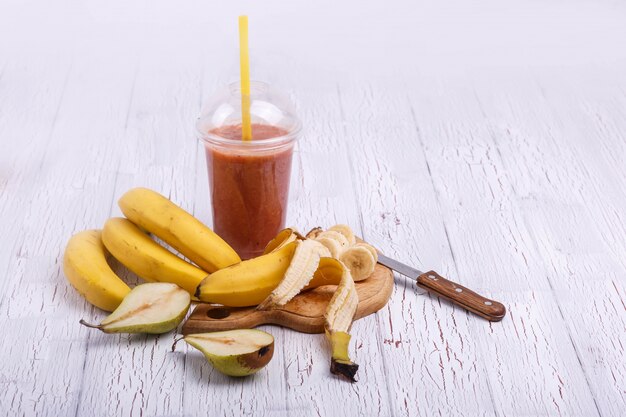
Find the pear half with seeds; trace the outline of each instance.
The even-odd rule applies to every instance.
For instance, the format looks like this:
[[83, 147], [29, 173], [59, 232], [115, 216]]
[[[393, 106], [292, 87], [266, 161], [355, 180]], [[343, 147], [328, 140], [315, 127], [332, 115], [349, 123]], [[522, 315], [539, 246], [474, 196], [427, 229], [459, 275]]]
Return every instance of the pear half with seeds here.
[[125, 297], [117, 309], [98, 325], [87, 324], [83, 319], [79, 322], [88, 327], [96, 328], [106, 333], [142, 333], [159, 334], [168, 332], [176, 328], [184, 318], [189, 308], [191, 299], [189, 293], [175, 284], [158, 282], [138, 285]]
[[274, 339], [272, 335], [263, 331], [252, 329], [239, 329], [235, 330], [207, 333], [185, 335], [184, 340], [189, 344], [202, 352], [217, 370], [229, 376], [248, 376], [258, 371], [268, 364], [272, 358], [274, 349]]

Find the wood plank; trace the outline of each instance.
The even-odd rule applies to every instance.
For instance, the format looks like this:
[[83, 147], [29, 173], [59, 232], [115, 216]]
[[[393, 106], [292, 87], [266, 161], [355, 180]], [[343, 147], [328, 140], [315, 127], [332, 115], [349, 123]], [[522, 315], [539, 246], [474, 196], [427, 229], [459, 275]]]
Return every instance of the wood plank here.
[[[4, 393], [0, 398], [0, 413], [7, 415], [17, 415], [37, 409], [35, 404], [28, 408], [23, 407], [22, 401], [38, 397], [44, 392], [35, 388], [38, 379], [36, 373], [45, 371], [42, 361], [46, 359], [50, 345], [54, 343], [49, 336], [37, 334], [46, 328], [53, 330], [55, 321], [49, 320], [46, 326], [35, 318], [48, 315], [45, 307], [50, 303], [40, 303], [32, 308], [36, 313], [22, 313], [20, 309], [8, 309], [6, 304], [11, 302], [10, 297], [24, 298], [19, 289], [22, 273], [27, 268], [32, 271], [42, 260], [35, 257], [31, 250], [27, 253], [25, 245], [32, 248], [23, 235], [22, 228], [27, 219], [24, 212], [38, 188], [32, 176], [42, 159], [45, 141], [49, 140], [54, 129], [56, 116], [61, 105], [65, 84], [70, 68], [69, 62], [60, 61], [58, 66], [43, 73], [39, 62], [19, 62], [11, 61], [4, 64], [0, 86], [0, 176], [0, 219], [3, 238], [0, 247], [0, 263], [2, 269], [0, 313], [0, 330], [14, 336], [0, 343], [5, 359], [0, 367], [0, 379]], [[38, 225], [37, 217], [32, 215], [27, 218]], [[31, 112], [21, 111], [26, 106], [37, 110]], [[63, 405], [71, 410], [71, 400]], [[30, 79], [35, 80], [31, 83], [24, 82]], [[29, 301], [23, 300], [27, 306]]]
[[63, 248], [71, 232], [100, 225], [111, 214], [119, 214], [114, 200], [131, 185], [146, 185], [162, 191], [209, 223], [210, 213], [204, 158], [190, 131], [200, 103], [199, 90], [206, 94], [237, 77], [235, 19], [242, 5], [225, 3], [216, 8], [197, 0], [180, 4], [160, 0], [108, 8], [95, 1], [19, 4], [0, 0], [0, 269], [0, 328], [3, 332], [0, 408], [1, 415], [290, 415], [516, 415], [621, 416], [626, 414], [626, 313], [626, 163], [626, 77], [624, 8], [610, 2], [545, 5], [489, 2], [479, 5], [457, 1], [444, 5], [401, 0], [393, 5], [322, 2], [292, 5], [274, 0], [245, 7], [251, 19], [254, 76], [288, 88], [297, 101], [307, 127], [296, 155], [289, 223], [301, 228], [342, 222], [358, 226], [357, 231], [396, 258], [438, 272], [506, 303], [510, 313], [501, 324], [488, 324], [424, 292], [399, 275], [391, 305], [375, 319], [357, 321], [353, 327], [355, 360], [362, 365], [354, 386], [328, 376], [328, 348], [322, 335], [302, 335], [275, 327], [263, 327], [275, 335], [277, 349], [271, 365], [253, 378], [236, 381], [216, 373], [199, 353], [180, 345], [178, 353], [167, 353], [174, 334], [158, 337], [103, 335], [77, 327], [78, 318], [102, 318], [66, 283], [60, 268]]
[[[305, 128], [304, 134], [299, 144], [298, 159], [301, 167], [293, 189], [294, 197], [291, 221], [304, 231], [316, 226], [329, 227], [334, 224], [345, 223], [353, 227], [357, 235], [362, 233], [359, 208], [355, 201], [354, 176], [347, 162], [351, 151], [341, 116], [342, 111], [334, 80], [328, 78], [324, 72], [313, 74], [300, 65], [293, 64], [286, 71], [290, 76], [287, 80], [294, 90]], [[385, 378], [383, 353], [379, 343], [378, 314], [353, 323], [350, 351], [353, 360], [360, 365], [356, 384], [349, 384], [329, 373], [330, 356], [329, 348], [323, 335], [309, 337], [297, 335], [287, 347], [289, 354], [286, 374], [288, 383], [288, 410], [295, 415], [366, 415], [375, 411], [379, 416], [390, 415], [390, 407]], [[340, 402], [326, 401], [327, 398], [342, 398]]]
[[[484, 107], [497, 116], [501, 125], [494, 127], [494, 134], [502, 138], [499, 148], [510, 170], [523, 171], [526, 181], [517, 183], [516, 187], [525, 222], [534, 239], [558, 306], [568, 328], [569, 335], [600, 413], [605, 416], [622, 415], [626, 409], [625, 387], [626, 383], [626, 368], [623, 360], [626, 328], [624, 295], [626, 271], [623, 260], [624, 242], [618, 237], [623, 229], [621, 218], [625, 217], [624, 166], [618, 162], [625, 154], [624, 139], [619, 129], [612, 130], [625, 120], [614, 109], [624, 108], [623, 94], [606, 94], [604, 83], [596, 83], [593, 91], [581, 91], [571, 94], [571, 85], [579, 85], [576, 79], [567, 78], [551, 82], [533, 97], [526, 91], [515, 100], [483, 94]], [[506, 101], [507, 105], [494, 106], [494, 100]], [[602, 102], [596, 101], [598, 91], [602, 92]], [[527, 106], [530, 99], [534, 106]]]
[[[418, 267], [437, 270], [452, 279], [457, 277], [451, 252], [428, 166], [407, 98], [407, 90], [386, 80], [379, 83], [352, 83], [340, 90], [347, 129], [346, 140], [350, 145], [358, 203], [362, 213], [364, 238], [381, 248], [384, 254]], [[417, 288], [413, 282], [398, 276], [396, 290], [388, 306], [379, 317], [380, 332], [377, 336], [384, 358], [384, 373], [393, 415], [429, 415], [435, 413], [449, 414], [492, 415], [495, 407], [476, 336], [470, 327], [474, 322], [483, 329], [479, 338], [485, 338], [484, 329], [490, 328], [485, 322]], [[471, 288], [480, 287], [477, 282], [458, 279]], [[362, 166], [357, 161], [376, 160], [376, 163]], [[418, 100], [422, 97], [416, 94], [413, 89], [410, 94]]]
[[[88, 344], [88, 333], [76, 323], [93, 309], [67, 282], [61, 271], [63, 249], [68, 238], [74, 231], [97, 226], [108, 216], [115, 175], [111, 166], [118, 138], [117, 121], [125, 117], [125, 109], [115, 105], [128, 95], [130, 79], [114, 69], [97, 66], [87, 60], [73, 63], [65, 91], [52, 87], [50, 92], [38, 91], [40, 95], [53, 94], [51, 103], [55, 103], [53, 127], [37, 125], [38, 108], [33, 109], [34, 120], [25, 120], [38, 129], [45, 127], [47, 132], [38, 144], [42, 152], [24, 158], [28, 163], [21, 166], [17, 178], [24, 174], [26, 181], [20, 187], [26, 198], [19, 207], [23, 220], [4, 290], [5, 297], [2, 304], [3, 330], [18, 337], [20, 343], [5, 338], [3, 345], [7, 360], [0, 365], [12, 392], [2, 397], [2, 408], [10, 415], [74, 415], [80, 397], [85, 354]], [[34, 75], [45, 80], [48, 76], [45, 65], [35, 60], [38, 69]], [[86, 71], [95, 77], [89, 86], [80, 81]], [[54, 70], [51, 78], [40, 85], [58, 82]], [[41, 113], [45, 119], [48, 104], [43, 104]]]
[[[128, 75], [134, 80], [128, 90], [125, 118], [117, 123], [121, 137], [114, 148], [116, 177], [112, 200], [105, 205], [112, 215], [121, 216], [116, 200], [132, 186], [144, 186], [155, 189], [189, 209], [193, 201], [195, 146], [189, 121], [197, 111], [199, 67], [196, 60], [187, 56], [148, 57], [128, 68]], [[161, 336], [127, 335], [108, 335], [92, 331], [84, 369], [83, 394], [77, 410], [78, 415], [90, 414], [99, 415], [113, 414], [118, 415], [173, 415], [182, 411], [185, 365], [184, 357], [169, 352], [176, 334], [170, 333]], [[119, 273], [129, 281], [143, 282], [118, 266]], [[106, 316], [97, 310], [90, 319], [97, 322]], [[115, 397], [114, 403], [108, 400]]]
[[[409, 85], [411, 90], [420, 92], [411, 96], [419, 129], [419, 136], [395, 133], [410, 115], [400, 108], [409, 104], [400, 102], [386, 114], [392, 131], [380, 136], [390, 148], [405, 149], [404, 161], [398, 156], [392, 169], [389, 164], [383, 166], [388, 170], [384, 175], [407, 187], [416, 183], [414, 169], [420, 153], [409, 151], [413, 143], [422, 139], [434, 190], [433, 200], [439, 202], [445, 223], [439, 233], [450, 244], [456, 271], [448, 275], [472, 288], [483, 289], [486, 294], [507, 300], [506, 294], [517, 289], [522, 291], [548, 289], [548, 284], [540, 274], [530, 287], [523, 271], [533, 271], [533, 261], [524, 260], [532, 255], [532, 240], [520, 221], [520, 217], [511, 203], [510, 186], [499, 172], [503, 171], [496, 152], [484, 138], [488, 139], [487, 132], [476, 122], [481, 120], [480, 115], [473, 114], [470, 94], [457, 85], [447, 88], [433, 80], [426, 80], [432, 84]], [[567, 376], [571, 397], [579, 399], [574, 403], [560, 399], [556, 384], [553, 389], [550, 383], [537, 385], [532, 379], [533, 372], [528, 373], [528, 380], [523, 382], [512, 368], [499, 385], [493, 376], [505, 371], [500, 367], [496, 374], [492, 369], [498, 365], [486, 362], [487, 358], [505, 357], [507, 362], [521, 360], [498, 349], [502, 345], [507, 345], [503, 330], [513, 323], [504, 321], [501, 327], [497, 324], [491, 325], [493, 341], [484, 340], [484, 330], [479, 321], [468, 322], [468, 338], [484, 341], [476, 353], [485, 367], [474, 371], [476, 380], [486, 380], [489, 386], [480, 392], [492, 392], [494, 404], [505, 413], [520, 409], [538, 413], [554, 408], [570, 406], [572, 410], [593, 413], [595, 408], [589, 409], [587, 404], [593, 404], [580, 367], [569, 370], [569, 364], [558, 361], [561, 356], [575, 357], [573, 347], [560, 347], [557, 339], [552, 339], [534, 349], [542, 349], [546, 344], [561, 351], [549, 358], [544, 355], [543, 364], [536, 364], [536, 372], [541, 372], [544, 366], [550, 364]], [[566, 330], [563, 323], [552, 319], [550, 315], [540, 315], [535, 321], [526, 324], [533, 327], [549, 326], [548, 336]], [[423, 200], [424, 184], [416, 190], [399, 193], [403, 199], [401, 207], [410, 207], [416, 203], [404, 202], [418, 196]], [[423, 234], [418, 226], [417, 231], [401, 237], [399, 241], [405, 242]], [[375, 95], [363, 107], [375, 106], [381, 99]], [[410, 216], [398, 214], [393, 221], [402, 224], [404, 219]], [[391, 145], [396, 138], [404, 139], [401, 145]], [[410, 171], [393, 176], [393, 169]], [[523, 366], [531, 362], [531, 357], [525, 357]], [[437, 405], [436, 409], [445, 409], [446, 405]], [[482, 254], [480, 258], [472, 255], [476, 253]], [[419, 210], [413, 209], [411, 217]], [[458, 406], [463, 400], [453, 402]], [[430, 242], [433, 236], [427, 235]]]
[[[498, 110], [507, 108], [508, 101], [496, 101], [487, 109], [481, 108], [479, 101], [465, 100], [463, 104], [447, 109], [438, 107], [425, 109], [424, 121], [450, 110], [456, 115], [460, 113], [472, 121], [471, 142], [462, 135], [454, 135], [454, 140], [469, 151], [451, 159], [458, 163], [468, 162], [466, 174], [475, 184], [488, 185], [480, 190], [472, 186], [453, 188], [445, 194], [453, 207], [462, 202], [464, 210], [451, 219], [451, 238], [461, 242], [461, 253], [465, 253], [458, 267], [477, 273], [488, 265], [492, 272], [480, 277], [485, 285], [508, 292], [525, 304], [533, 305], [535, 298], [539, 298], [541, 307], [532, 307], [533, 315], [524, 319], [525, 326], [544, 339], [534, 344], [530, 351], [544, 352], [540, 355], [515, 355], [510, 343], [506, 351], [499, 349], [504, 340], [504, 333], [494, 335], [494, 341], [482, 344], [487, 357], [498, 357], [503, 364], [518, 361], [515, 368], [489, 372], [493, 379], [497, 374], [503, 383], [493, 384], [495, 398], [505, 414], [515, 411], [560, 413], [578, 415], [599, 415], [593, 393], [588, 384], [577, 355], [576, 347], [571, 343], [569, 327], [558, 309], [558, 295], [553, 293], [540, 252], [536, 248], [533, 233], [526, 223], [526, 217], [517, 196], [518, 187], [527, 180], [523, 175], [517, 175], [516, 165], [529, 160], [528, 171], [537, 169], [534, 159], [518, 159], [519, 149], [505, 157], [502, 145], [508, 143], [492, 132], [494, 127], [502, 123]], [[520, 99], [515, 92], [522, 92], [526, 96], [534, 98], [540, 92], [534, 83], [518, 78], [518, 84], [494, 85], [492, 91], [499, 91], [513, 100]], [[494, 254], [509, 253], [517, 262], [502, 262], [502, 268], [485, 263], [484, 255], [480, 258], [470, 257], [472, 252], [490, 254], [489, 247]], [[481, 83], [464, 82], [454, 88], [470, 97], [472, 91], [480, 91]], [[541, 122], [541, 112], [534, 118], [524, 119], [524, 125], [531, 126]], [[553, 369], [552, 378], [539, 379], [534, 376], [545, 374], [545, 369]], [[450, 171], [440, 171], [441, 181], [450, 177]], [[485, 236], [482, 229], [494, 227], [494, 232]], [[526, 105], [532, 109], [538, 105], [532, 98]], [[524, 139], [530, 143], [539, 140], [535, 135]], [[472, 232], [468, 233], [467, 224], [473, 224]], [[467, 206], [470, 199], [478, 203]], [[527, 370], [520, 376], [519, 368]], [[489, 176], [488, 180], [480, 181], [483, 176]]]

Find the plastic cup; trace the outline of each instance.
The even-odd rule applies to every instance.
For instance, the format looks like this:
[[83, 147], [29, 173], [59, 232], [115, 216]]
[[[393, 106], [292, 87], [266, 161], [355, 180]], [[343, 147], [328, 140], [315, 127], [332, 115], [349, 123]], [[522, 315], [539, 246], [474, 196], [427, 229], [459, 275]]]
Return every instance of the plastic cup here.
[[285, 97], [262, 82], [251, 82], [250, 107], [252, 126], [252, 141], [241, 141], [241, 91], [238, 83], [230, 84], [226, 90], [215, 96], [205, 108], [196, 125], [197, 134], [205, 148], [212, 207], [214, 231], [233, 247], [244, 260], [260, 255], [267, 244], [279, 231], [285, 227], [293, 151], [296, 140], [301, 129], [301, 124], [290, 103]]

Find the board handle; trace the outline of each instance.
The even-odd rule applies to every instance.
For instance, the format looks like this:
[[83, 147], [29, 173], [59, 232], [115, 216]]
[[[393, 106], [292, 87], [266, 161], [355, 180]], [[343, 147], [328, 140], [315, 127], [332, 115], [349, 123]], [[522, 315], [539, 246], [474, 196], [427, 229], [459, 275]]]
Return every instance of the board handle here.
[[499, 302], [484, 297], [466, 288], [443, 277], [434, 271], [429, 271], [420, 275], [417, 280], [417, 284], [462, 307], [490, 321], [496, 322], [502, 320], [506, 314], [506, 309], [504, 305]]

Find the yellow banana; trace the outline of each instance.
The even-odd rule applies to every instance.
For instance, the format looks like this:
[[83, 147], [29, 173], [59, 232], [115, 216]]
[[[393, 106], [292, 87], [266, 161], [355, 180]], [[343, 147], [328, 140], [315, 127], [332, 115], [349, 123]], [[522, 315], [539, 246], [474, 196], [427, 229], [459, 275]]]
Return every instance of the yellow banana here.
[[134, 188], [125, 193], [119, 200], [119, 205], [125, 216], [138, 226], [152, 233], [170, 245], [207, 272], [212, 272], [237, 263], [241, 261], [237, 253], [219, 236], [193, 216], [157, 192], [144, 188]]
[[175, 283], [193, 295], [198, 284], [209, 274], [180, 258], [153, 240], [129, 220], [122, 218], [111, 218], [105, 223], [102, 233], [102, 241], [110, 253], [119, 261], [129, 269], [142, 278], [151, 282], [157, 281]]
[[298, 242], [291, 242], [276, 251], [245, 261], [217, 271], [206, 277], [197, 288], [195, 295], [199, 300], [212, 303], [217, 303], [233, 307], [253, 306], [262, 302], [276, 288], [283, 278], [293, 258]]
[[74, 288], [92, 304], [101, 309], [108, 311], [112, 311], [116, 309], [125, 297], [131, 290], [111, 269], [106, 260], [106, 250], [101, 240], [101, 230], [88, 230], [76, 234], [70, 238], [65, 250], [63, 266], [65, 275]]

